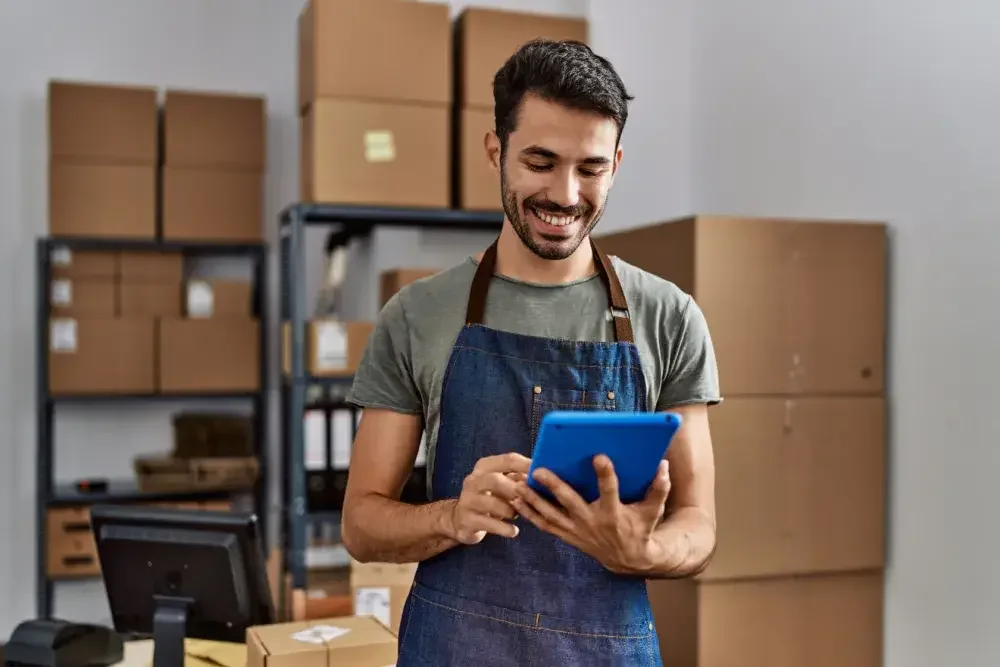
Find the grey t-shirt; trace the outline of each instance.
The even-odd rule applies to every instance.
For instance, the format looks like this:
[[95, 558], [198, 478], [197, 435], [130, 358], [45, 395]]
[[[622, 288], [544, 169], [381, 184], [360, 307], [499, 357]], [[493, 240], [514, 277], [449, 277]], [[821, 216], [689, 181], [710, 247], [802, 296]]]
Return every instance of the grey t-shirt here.
[[[463, 327], [470, 288], [478, 264], [472, 257], [457, 266], [408, 285], [385, 303], [356, 372], [348, 401], [363, 408], [381, 408], [423, 416], [429, 468], [433, 463], [440, 413], [440, 397], [443, 377], [455, 340]], [[647, 384], [647, 404], [659, 410], [690, 403], [716, 403], [721, 401], [715, 355], [705, 318], [694, 300], [672, 283], [612, 256], [629, 307], [634, 333]], [[591, 277], [561, 285], [538, 285], [495, 275], [491, 282], [484, 320], [485, 326], [518, 334], [584, 341], [614, 341], [614, 330], [606, 289], [596, 273]]]

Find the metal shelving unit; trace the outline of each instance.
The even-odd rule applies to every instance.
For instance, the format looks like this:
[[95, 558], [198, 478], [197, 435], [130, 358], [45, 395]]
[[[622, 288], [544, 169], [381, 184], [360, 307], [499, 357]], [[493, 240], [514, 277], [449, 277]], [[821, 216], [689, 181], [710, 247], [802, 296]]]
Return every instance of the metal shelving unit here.
[[311, 523], [330, 518], [330, 512], [310, 512], [306, 480], [303, 417], [307, 409], [344, 406], [343, 400], [352, 378], [322, 378], [306, 375], [305, 364], [307, 310], [305, 284], [305, 231], [307, 227], [327, 226], [331, 228], [325, 250], [348, 243], [354, 238], [370, 235], [376, 227], [418, 229], [500, 231], [504, 215], [499, 212], [481, 212], [450, 209], [400, 208], [297, 203], [288, 207], [280, 214], [281, 236], [280, 259], [280, 313], [282, 322], [289, 322], [291, 375], [282, 379], [282, 427], [281, 446], [284, 467], [282, 495], [285, 510], [281, 530], [285, 571], [291, 574], [292, 590], [303, 590], [306, 586], [306, 529]]
[[[225, 499], [242, 492], [214, 491], [171, 493], [146, 493], [139, 491], [135, 482], [128, 480], [109, 480], [107, 488], [100, 491], [82, 491], [72, 484], [55, 484], [54, 479], [54, 419], [57, 406], [61, 404], [87, 404], [183, 401], [223, 401], [244, 400], [253, 403], [255, 454], [260, 462], [260, 474], [253, 491], [255, 511], [263, 525], [265, 536], [268, 512], [267, 417], [268, 376], [267, 293], [267, 247], [261, 243], [170, 242], [82, 237], [44, 237], [38, 239], [36, 247], [36, 417], [37, 421], [36, 482], [36, 606], [38, 619], [51, 617], [53, 602], [53, 581], [47, 574], [47, 511], [59, 507], [86, 506], [103, 503], [130, 503], [202, 501]], [[253, 392], [214, 393], [71, 394], [52, 395], [49, 384], [49, 338], [51, 266], [52, 251], [58, 248], [72, 251], [119, 251], [161, 253], [179, 253], [187, 257], [241, 257], [253, 260], [254, 310], [261, 324], [259, 338], [259, 387]]]

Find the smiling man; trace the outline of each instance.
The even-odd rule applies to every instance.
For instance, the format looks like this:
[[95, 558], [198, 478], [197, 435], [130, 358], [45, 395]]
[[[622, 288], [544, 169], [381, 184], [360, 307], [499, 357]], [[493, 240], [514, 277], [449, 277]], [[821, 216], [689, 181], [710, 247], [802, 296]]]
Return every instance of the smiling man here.
[[[631, 98], [610, 63], [580, 43], [537, 41], [524, 46], [497, 72], [494, 82], [495, 130], [485, 137], [485, 155], [500, 174], [505, 221], [498, 239], [482, 255], [404, 288], [384, 306], [355, 378], [350, 401], [365, 408], [354, 447], [343, 521], [343, 541], [351, 554], [360, 561], [421, 562], [400, 623], [398, 667], [524, 665], [661, 666], [644, 579], [688, 576], [704, 568], [715, 548], [714, 467], [706, 406], [720, 401], [715, 357], [705, 320], [697, 305], [673, 284], [601, 252], [589, 237], [601, 217], [623, 155], [620, 141]], [[628, 506], [618, 501], [616, 473], [605, 457], [593, 461], [601, 482], [602, 497], [590, 505], [553, 475], [540, 472], [538, 478], [561, 501], [558, 507], [543, 500], [524, 483], [540, 419], [551, 410], [677, 411], [685, 419], [646, 499]], [[418, 507], [398, 502], [426, 429], [431, 503]]]

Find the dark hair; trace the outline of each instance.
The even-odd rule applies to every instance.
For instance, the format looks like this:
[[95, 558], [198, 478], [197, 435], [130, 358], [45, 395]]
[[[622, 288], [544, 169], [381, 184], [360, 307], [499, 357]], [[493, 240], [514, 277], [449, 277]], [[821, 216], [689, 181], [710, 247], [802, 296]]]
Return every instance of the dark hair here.
[[505, 150], [510, 133], [516, 129], [518, 113], [524, 96], [530, 93], [549, 101], [574, 109], [593, 112], [614, 121], [617, 125], [619, 140], [628, 116], [628, 103], [632, 100], [618, 74], [607, 59], [597, 55], [584, 43], [577, 41], [559, 41], [536, 39], [526, 43], [515, 52], [496, 73], [493, 81], [495, 126], [503, 150]]

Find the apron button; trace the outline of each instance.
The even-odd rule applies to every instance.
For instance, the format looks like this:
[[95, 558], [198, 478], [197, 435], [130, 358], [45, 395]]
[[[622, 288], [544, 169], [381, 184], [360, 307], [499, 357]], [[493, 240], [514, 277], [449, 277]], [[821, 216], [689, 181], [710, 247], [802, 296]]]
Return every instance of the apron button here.
[[607, 394], [607, 398], [610, 400], [614, 400], [615, 396], [615, 394], [613, 391], [609, 391]]
[[542, 389], [541, 388], [541, 387], [536, 385], [535, 387], [534, 385], [533, 392], [536, 394], [540, 394]]

